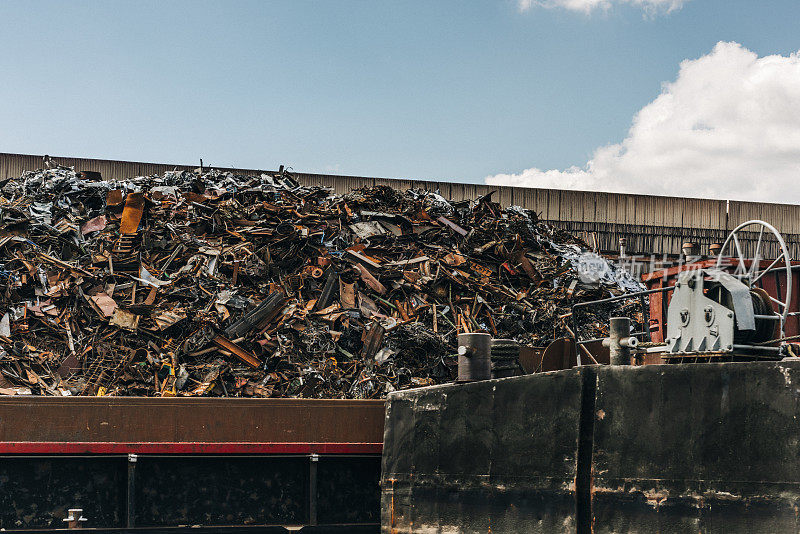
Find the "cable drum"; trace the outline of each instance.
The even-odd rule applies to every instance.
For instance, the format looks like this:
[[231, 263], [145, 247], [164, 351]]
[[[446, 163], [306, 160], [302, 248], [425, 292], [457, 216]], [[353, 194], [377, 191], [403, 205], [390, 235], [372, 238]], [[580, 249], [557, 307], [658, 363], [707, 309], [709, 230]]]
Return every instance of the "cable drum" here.
[[[738, 344], [754, 344], [766, 342], [775, 339], [775, 333], [779, 321], [761, 318], [755, 318], [755, 330], [739, 330], [737, 326], [734, 335], [734, 342]], [[755, 288], [750, 290], [755, 315], [777, 316], [773, 308], [768, 293], [762, 289]]]
[[491, 345], [492, 378], [504, 378], [516, 375], [519, 367], [520, 344], [512, 339], [493, 339]]

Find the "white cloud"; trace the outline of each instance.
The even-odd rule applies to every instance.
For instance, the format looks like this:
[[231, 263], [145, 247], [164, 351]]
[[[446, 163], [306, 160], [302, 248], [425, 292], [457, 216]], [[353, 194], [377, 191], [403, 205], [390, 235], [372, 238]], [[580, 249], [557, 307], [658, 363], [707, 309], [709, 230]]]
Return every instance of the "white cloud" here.
[[487, 184], [657, 194], [800, 203], [800, 55], [759, 57], [739, 44], [719, 42], [709, 54], [695, 60], [683, 60], [676, 81], [664, 85], [661, 95], [637, 113], [626, 138], [620, 143], [598, 148], [585, 166], [559, 170], [526, 169], [517, 174], [499, 174], [485, 178]]
[[690, 0], [518, 0], [518, 6], [521, 11], [526, 11], [535, 6], [540, 6], [548, 8], [561, 8], [574, 11], [589, 13], [595, 10], [607, 10], [616, 5], [620, 5], [625, 4], [640, 7], [648, 14], [654, 14], [660, 12], [670, 12], [681, 8], [683, 4]]

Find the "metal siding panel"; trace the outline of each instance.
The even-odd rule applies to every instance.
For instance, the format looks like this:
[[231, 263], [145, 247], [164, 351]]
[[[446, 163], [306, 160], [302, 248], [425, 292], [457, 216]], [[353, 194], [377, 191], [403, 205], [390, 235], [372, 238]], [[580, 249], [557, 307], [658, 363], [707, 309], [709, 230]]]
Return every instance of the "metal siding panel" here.
[[609, 210], [611, 194], [604, 192], [599, 192], [595, 194], [595, 221], [600, 222], [609, 222]]
[[737, 201], [730, 201], [729, 224], [729, 229], [731, 230], [747, 219], [748, 212], [749, 210], [745, 202]]
[[549, 208], [548, 204], [549, 200], [549, 191], [542, 189], [534, 189], [529, 193], [531, 200], [531, 205], [536, 206], [536, 210], [540, 217], [546, 219], [548, 216]]
[[673, 227], [682, 225], [682, 206], [677, 202], [665, 202], [664, 211], [664, 226], [668, 226]]
[[464, 184], [463, 191], [464, 196], [462, 200], [473, 200], [479, 196], [477, 193], [477, 186], [474, 184]]
[[792, 205], [787, 205], [786, 208], [786, 220], [787, 232], [794, 234], [800, 233], [800, 206]]
[[709, 215], [705, 207], [703, 200], [697, 200], [693, 199], [690, 203], [690, 207], [692, 215], [692, 228], [707, 228], [708, 226]]
[[452, 200], [457, 201], [461, 201], [467, 198], [466, 184], [454, 183], [450, 185], [451, 191], [451, 196]]
[[386, 186], [403, 191], [412, 188], [412, 184], [413, 184], [411, 180], [401, 180], [381, 178], [376, 178], [372, 180], [373, 186]]
[[685, 228], [689, 224], [696, 224], [695, 217], [696, 219], [696, 214], [694, 211], [694, 206], [691, 200], [692, 199], [682, 198], [679, 200], [681, 207], [681, 212], [678, 227]]
[[559, 220], [564, 221], [577, 221], [582, 222], [585, 220], [584, 215], [584, 204], [587, 198], [587, 193], [574, 191], [565, 191], [561, 192], [559, 200]]
[[545, 189], [547, 197], [547, 211], [545, 219], [555, 221], [560, 220], [559, 206], [560, 198], [560, 191], [551, 189]]
[[431, 182], [435, 185], [433, 191], [437, 191], [442, 196], [447, 199], [453, 199], [452, 188], [452, 184], [445, 182]]
[[[486, 195], [493, 191], [496, 191], [496, 187], [489, 186], [485, 185], [474, 185], [474, 198], [478, 198]], [[492, 196], [492, 201], [497, 202], [499, 201], [499, 195], [495, 192]], [[501, 204], [503, 208], [508, 207]]]
[[630, 225], [637, 224], [637, 205], [641, 197], [637, 196], [625, 196], [625, 217], [624, 222], [626, 225]]
[[438, 188], [438, 183], [429, 181], [421, 180], [411, 180], [412, 188], [426, 190], [424, 191], [436, 192]]
[[308, 186], [311, 185], [311, 179], [308, 174], [302, 173], [297, 173], [296, 172], [295, 177], [300, 184], [304, 186]]
[[[495, 196], [496, 201], [500, 203], [504, 207], [522, 204], [515, 196], [513, 192], [521, 190], [518, 188], [514, 188], [506, 186], [489, 186], [493, 189], [497, 190], [497, 194]], [[516, 197], [522, 198], [524, 196], [524, 192], [519, 192]]]
[[697, 214], [697, 218], [700, 223], [696, 227], [706, 229], [712, 227], [712, 213], [710, 210], [710, 205], [711, 203], [707, 200], [698, 200], [695, 209]]
[[[663, 211], [659, 211], [655, 197], [647, 196], [641, 196], [638, 202], [637, 212], [641, 214], [641, 219], [646, 220], [646, 224], [656, 226], [663, 226]], [[640, 223], [643, 221], [638, 221], [636, 222]]]
[[532, 189], [525, 189], [522, 193], [522, 197], [521, 202], [516, 202], [525, 208], [535, 212], [541, 217], [545, 217], [546, 205], [541, 199], [540, 194], [540, 190], [531, 188]]
[[334, 185], [334, 189], [337, 194], [347, 194], [354, 190], [364, 187], [369, 187], [373, 186], [374, 182], [371, 178], [347, 177], [345, 180], [338, 180], [336, 176], [329, 176], [325, 177]]
[[619, 202], [620, 195], [615, 193], [610, 193], [608, 197], [606, 216], [605, 221], [609, 223], [614, 224], [619, 223]]
[[[786, 235], [793, 257], [800, 257], [800, 206], [792, 205], [731, 201], [729, 214], [726, 201], [589, 192], [568, 191], [475, 184], [454, 184], [449, 182], [342, 176], [307, 173], [294, 173], [301, 184], [333, 187], [336, 192], [342, 194], [366, 185], [382, 184], [401, 190], [412, 187], [438, 192], [447, 199], [472, 199], [494, 190], [498, 191], [494, 198], [504, 207], [516, 204], [532, 210], [562, 227], [585, 236], [594, 231], [598, 232], [598, 244], [605, 250], [616, 250], [619, 233], [623, 232], [629, 239], [629, 250], [678, 253], [683, 240], [690, 237], [705, 246], [711, 242], [724, 240], [728, 230], [746, 220], [761, 219], [773, 224]], [[198, 166], [64, 157], [53, 157], [58, 164], [100, 172], [105, 179], [126, 179], [141, 175], [151, 175], [173, 170], [192, 170]], [[0, 154], [0, 179], [16, 178], [25, 171], [43, 168], [43, 155]], [[266, 171], [251, 169], [237, 169], [209, 166], [216, 169], [248, 175], [256, 175]]]

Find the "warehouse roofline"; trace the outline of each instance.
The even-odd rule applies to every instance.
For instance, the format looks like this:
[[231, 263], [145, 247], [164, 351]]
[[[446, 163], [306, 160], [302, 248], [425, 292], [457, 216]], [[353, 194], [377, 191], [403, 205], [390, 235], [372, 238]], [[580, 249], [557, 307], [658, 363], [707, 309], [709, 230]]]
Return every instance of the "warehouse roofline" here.
[[[372, 180], [418, 183], [422, 182], [436, 184], [444, 183], [456, 185], [481, 186], [493, 190], [502, 189], [558, 191], [576, 193], [597, 193], [622, 196], [660, 198], [679, 200], [711, 200], [725, 202], [733, 199], [711, 199], [700, 197], [673, 196], [639, 193], [630, 193], [607, 191], [594, 191], [582, 189], [562, 189], [520, 186], [491, 185], [461, 181], [456, 178], [453, 182], [426, 178], [371, 176], [317, 173], [305, 172], [292, 169], [293, 173], [310, 177], [320, 177], [345, 179]], [[154, 165], [180, 169], [193, 169], [198, 168], [200, 164], [189, 164], [106, 159], [75, 156], [54, 156], [50, 156], [56, 163], [73, 166], [70, 162], [76, 161], [85, 162], [96, 162], [100, 164], [112, 164], [126, 166], [145, 166]], [[204, 164], [203, 168], [225, 171], [247, 173], [275, 173], [278, 169], [256, 169], [252, 168], [220, 166], [211, 164]], [[0, 158], [35, 160], [42, 162], [45, 155], [35, 154], [0, 153]], [[752, 203], [780, 206], [795, 206], [799, 204], [764, 202], [754, 202]], [[0, 177], [7, 177], [4, 171], [4, 165], [0, 165]], [[44, 166], [40, 164], [37, 168], [28, 168], [23, 170], [35, 170]], [[92, 169], [79, 169], [75, 170], [94, 170]]]
[[[517, 205], [537, 212], [543, 220], [581, 236], [603, 253], [619, 251], [620, 239], [625, 239], [627, 252], [633, 254], [680, 254], [684, 241], [698, 243], [704, 251], [711, 243], [722, 242], [731, 230], [744, 221], [758, 219], [770, 222], [787, 237], [792, 257], [800, 257], [800, 205], [600, 192], [518, 187], [398, 178], [365, 177], [298, 172], [293, 170], [294, 175], [302, 185], [318, 185], [331, 187], [336, 194], [344, 194], [357, 187], [386, 185], [401, 190], [416, 188], [440, 192], [443, 196], [456, 201], [476, 198], [495, 191], [494, 200], [504, 206]], [[52, 156], [56, 163], [82, 170], [99, 172], [107, 179], [126, 179], [141, 175], [161, 174], [171, 170], [193, 170], [200, 165], [191, 165]], [[26, 170], [35, 170], [44, 167], [43, 155], [0, 153], [0, 179], [16, 177]], [[229, 168], [210, 165], [209, 168], [248, 174], [276, 171], [270, 170]]]

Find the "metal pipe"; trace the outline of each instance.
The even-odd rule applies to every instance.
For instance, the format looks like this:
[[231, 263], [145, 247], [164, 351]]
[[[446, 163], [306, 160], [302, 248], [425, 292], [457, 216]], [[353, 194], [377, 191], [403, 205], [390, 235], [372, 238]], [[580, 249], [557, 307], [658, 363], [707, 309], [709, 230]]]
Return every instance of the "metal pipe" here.
[[308, 496], [308, 509], [309, 525], [314, 526], [318, 524], [318, 469], [319, 455], [315, 454], [311, 454], [309, 457], [309, 473]]
[[610, 317], [609, 338], [604, 339], [603, 344], [610, 349], [610, 365], [631, 365], [631, 348], [635, 348], [638, 344], [637, 338], [630, 336], [630, 317]]
[[136, 485], [135, 478], [138, 455], [134, 453], [129, 453], [128, 456], [127, 483], [126, 506], [126, 527], [131, 528], [135, 527], [135, 489]]
[[[591, 339], [583, 340], [577, 342], [579, 345], [592, 343], [597, 342], [602, 342], [607, 338], [595, 338]], [[635, 332], [630, 334], [630, 336], [635, 336], [644, 335], [647, 333], [645, 332]]]
[[[570, 321], [572, 321], [574, 327], [575, 327], [575, 313], [578, 308], [607, 303], [625, 299], [639, 297], [655, 293], [673, 291], [676, 286], [668, 286], [665, 287], [641, 291], [640, 292], [628, 293], [613, 297], [591, 301], [582, 302], [573, 304], [571, 308]], [[577, 347], [582, 347], [583, 344], [593, 341], [603, 341], [603, 339], [591, 340], [583, 342], [578, 340], [577, 335], [573, 332], [577, 332], [577, 328], [573, 327], [572, 335]]]
[[739, 350], [753, 350], [775, 352], [780, 352], [781, 347], [758, 346], [734, 344], [733, 347], [734, 350], [738, 349]]
[[665, 292], [674, 290], [675, 286], [669, 286], [665, 287], [625, 294], [613, 297], [591, 301], [582, 302], [573, 304], [572, 309], [594, 305], [607, 303], [634, 297], [651, 294], [659, 292]]

